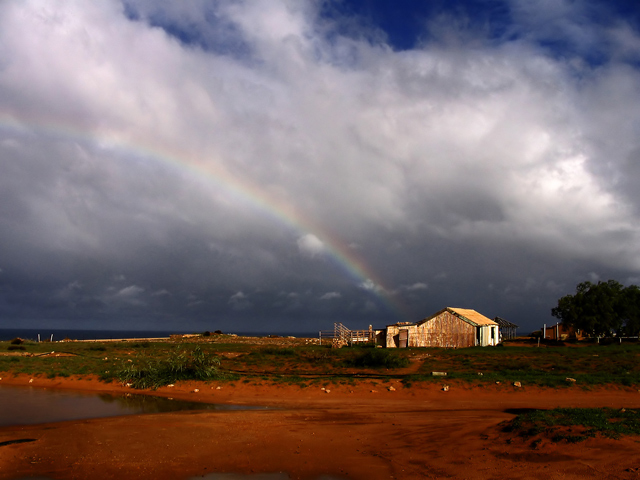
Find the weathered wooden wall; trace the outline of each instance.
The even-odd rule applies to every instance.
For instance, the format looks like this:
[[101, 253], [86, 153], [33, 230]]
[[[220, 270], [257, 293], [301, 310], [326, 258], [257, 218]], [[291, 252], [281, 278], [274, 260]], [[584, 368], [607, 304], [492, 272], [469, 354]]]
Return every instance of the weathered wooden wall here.
[[420, 346], [416, 344], [417, 332], [417, 328], [415, 324], [409, 324], [407, 325], [388, 325], [386, 333], [386, 348], [392, 348], [399, 347], [400, 340], [399, 338], [400, 334], [400, 330], [404, 330], [408, 331], [408, 347], [413, 347]]
[[396, 348], [400, 346], [400, 331], [407, 331], [408, 335], [408, 347], [431, 347], [460, 348], [472, 346], [476, 345], [476, 328], [448, 311], [444, 311], [439, 315], [421, 324], [399, 324], [387, 326], [386, 333], [386, 348]]
[[415, 346], [426, 347], [434, 347], [457, 348], [475, 346], [475, 327], [464, 321], [448, 311], [444, 311], [439, 315], [417, 326]]

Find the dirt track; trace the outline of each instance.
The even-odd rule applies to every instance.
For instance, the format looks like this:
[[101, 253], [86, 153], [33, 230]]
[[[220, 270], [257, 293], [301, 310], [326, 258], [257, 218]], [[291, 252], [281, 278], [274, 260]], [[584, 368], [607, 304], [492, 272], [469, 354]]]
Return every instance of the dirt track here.
[[[453, 384], [447, 393], [437, 386], [404, 388], [397, 382], [331, 387], [329, 393], [316, 387], [222, 385], [218, 391], [215, 384], [182, 384], [156, 392], [162, 395], [210, 402], [270, 405], [280, 409], [264, 411], [173, 413], [75, 421], [55, 424], [0, 428], [0, 479], [43, 475], [52, 478], [121, 478], [186, 479], [215, 472], [258, 473], [286, 472], [294, 479], [316, 479], [325, 474], [336, 478], [365, 479], [463, 478], [474, 479], [561, 479], [595, 478], [640, 479], [640, 438], [630, 437], [620, 440], [592, 439], [576, 444], [543, 442], [536, 448], [501, 431], [500, 423], [513, 417], [514, 410], [525, 408], [551, 408], [559, 406], [600, 406], [640, 408], [640, 392], [622, 389], [587, 391], [575, 387], [559, 390], [516, 388], [507, 385], [469, 388]], [[130, 391], [122, 387], [84, 380], [36, 380], [30, 385], [72, 389]], [[2, 383], [27, 384], [29, 377], [3, 379]], [[3, 443], [22, 439], [36, 440], [22, 443]]]

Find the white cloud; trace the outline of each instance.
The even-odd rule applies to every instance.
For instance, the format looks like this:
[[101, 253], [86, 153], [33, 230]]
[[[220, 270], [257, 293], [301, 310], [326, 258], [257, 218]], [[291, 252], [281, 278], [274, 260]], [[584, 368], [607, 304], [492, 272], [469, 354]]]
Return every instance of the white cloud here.
[[145, 289], [135, 285], [131, 285], [131, 286], [126, 287], [118, 291], [116, 295], [120, 297], [130, 298], [138, 296], [145, 291]]
[[383, 292], [384, 288], [376, 283], [370, 279], [366, 279], [366, 280], [360, 283], [359, 286], [361, 289], [372, 292]]
[[320, 297], [321, 300], [328, 300], [340, 298], [343, 296], [338, 292], [327, 292]]
[[416, 291], [427, 290], [428, 288], [428, 284], [421, 282], [416, 282], [416, 283], [409, 285], [404, 285], [400, 288], [403, 290], [409, 291], [411, 292]]
[[325, 248], [323, 242], [316, 236], [312, 234], [306, 234], [298, 238], [297, 243], [299, 251], [302, 255], [308, 257], [313, 258], [323, 254]]
[[171, 294], [168, 290], [164, 289], [163, 289], [153, 292], [151, 295], [155, 297], [160, 297], [171, 296]]
[[[98, 295], [104, 303], [110, 305], [112, 308], [126, 306], [138, 308], [143, 307], [147, 305], [145, 301], [142, 297], [142, 295], [145, 291], [145, 289], [136, 285], [131, 285], [120, 289], [108, 289], [108, 295]], [[115, 294], [110, 293], [115, 290], [117, 290]], [[98, 301], [98, 298], [94, 299]]]

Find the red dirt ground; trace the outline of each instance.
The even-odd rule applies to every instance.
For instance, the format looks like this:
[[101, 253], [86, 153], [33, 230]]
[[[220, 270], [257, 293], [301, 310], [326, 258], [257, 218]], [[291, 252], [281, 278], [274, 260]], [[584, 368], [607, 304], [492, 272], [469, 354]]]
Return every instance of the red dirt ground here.
[[[589, 407], [640, 408], [640, 393], [636, 390], [611, 388], [586, 391], [576, 386], [559, 390], [509, 386], [471, 387], [453, 383], [446, 393], [436, 385], [404, 387], [397, 381], [331, 387], [329, 394], [318, 387], [231, 385], [183, 383], [148, 393], [198, 401], [273, 406], [274, 410], [165, 413], [63, 422], [41, 425], [0, 428], [0, 479], [11, 479], [41, 476], [56, 479], [187, 479], [214, 473], [230, 472], [243, 474], [285, 472], [293, 479], [319, 479], [324, 475], [347, 479], [408, 479], [431, 478], [481, 479], [640, 479], [640, 437], [626, 437], [619, 440], [595, 438], [576, 444], [541, 442], [536, 448], [501, 431], [500, 423], [515, 416], [506, 410], [526, 408]], [[91, 380], [35, 378], [31, 386], [93, 391], [132, 392], [123, 386]], [[3, 378], [1, 384], [28, 385], [30, 376]], [[2, 443], [27, 438], [36, 440], [28, 443]]]

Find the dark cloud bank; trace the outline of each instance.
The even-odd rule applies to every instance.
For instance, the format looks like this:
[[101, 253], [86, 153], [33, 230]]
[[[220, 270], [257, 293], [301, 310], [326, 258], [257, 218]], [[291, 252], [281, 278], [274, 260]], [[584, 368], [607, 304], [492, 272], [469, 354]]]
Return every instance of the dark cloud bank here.
[[640, 162], [640, 37], [636, 12], [623, 3], [572, 2], [462, 2], [449, 11], [434, 7], [389, 17], [373, 2], [225, 1], [212, 2], [68, 1], [43, 1], [0, 3], [0, 327], [270, 331], [311, 331], [330, 328], [335, 320], [356, 328], [419, 319], [447, 306], [470, 308], [519, 323], [525, 333], [552, 321], [549, 310], [580, 281], [614, 278], [626, 284], [640, 282], [639, 204]]

